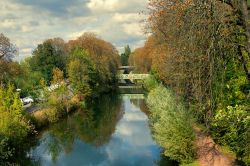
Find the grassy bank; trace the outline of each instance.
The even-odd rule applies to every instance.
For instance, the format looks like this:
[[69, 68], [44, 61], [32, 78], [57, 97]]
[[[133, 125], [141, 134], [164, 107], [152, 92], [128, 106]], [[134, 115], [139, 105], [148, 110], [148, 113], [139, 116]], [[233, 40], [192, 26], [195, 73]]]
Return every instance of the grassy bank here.
[[169, 90], [162, 85], [158, 85], [156, 81], [152, 79], [145, 80], [145, 87], [149, 92], [147, 100], [147, 104], [151, 113], [150, 118], [150, 122], [152, 126], [153, 136], [156, 141], [160, 146], [164, 148], [164, 155], [183, 164], [194, 162], [196, 155], [195, 144], [194, 146], [195, 135], [193, 129], [194, 120], [189, 112], [185, 108], [181, 101]]
[[[173, 160], [177, 161], [183, 166], [214, 165], [226, 165], [230, 166], [235, 162], [236, 156], [235, 152], [234, 152], [227, 147], [220, 146], [215, 143], [210, 133], [204, 125], [198, 123], [191, 111], [185, 108], [183, 101], [170, 90], [164, 86], [159, 84], [152, 76], [151, 78], [144, 80], [144, 88], [148, 91], [147, 104], [151, 113], [150, 117], [150, 121], [152, 128], [153, 136], [156, 141], [164, 150], [164, 155], [168, 157]], [[207, 160], [208, 157], [212, 160]]]

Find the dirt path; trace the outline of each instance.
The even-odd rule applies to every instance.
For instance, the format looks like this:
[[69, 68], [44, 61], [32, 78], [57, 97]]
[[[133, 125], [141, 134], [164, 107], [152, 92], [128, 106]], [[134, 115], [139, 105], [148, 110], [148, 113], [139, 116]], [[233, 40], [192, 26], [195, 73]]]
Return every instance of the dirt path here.
[[198, 161], [200, 166], [234, 166], [234, 157], [229, 154], [222, 153], [219, 148], [218, 145], [215, 144], [212, 138], [197, 127], [194, 128], [194, 129], [196, 133], [196, 139], [197, 137], [196, 144], [196, 145], [198, 149]]

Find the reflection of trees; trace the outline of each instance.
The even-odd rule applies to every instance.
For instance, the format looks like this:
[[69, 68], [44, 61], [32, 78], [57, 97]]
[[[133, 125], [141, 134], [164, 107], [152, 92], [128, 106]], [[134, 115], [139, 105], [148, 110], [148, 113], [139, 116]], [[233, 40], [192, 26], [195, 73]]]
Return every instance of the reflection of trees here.
[[49, 136], [50, 136], [48, 141], [47, 148], [46, 150], [48, 151], [52, 158], [52, 162], [56, 162], [58, 157], [63, 149], [66, 154], [70, 153], [73, 149], [74, 142], [75, 138], [75, 135], [73, 131], [69, 126], [70, 126], [67, 119], [65, 120], [64, 120], [60, 123], [56, 124], [50, 128], [49, 132]]
[[26, 140], [23, 144], [20, 144], [20, 146], [23, 150], [19, 152], [17, 156], [16, 154], [13, 159], [5, 163], [1, 162], [0, 161], [0, 166], [17, 166], [15, 165], [20, 166], [40, 166], [41, 164], [41, 162], [39, 158], [34, 160], [33, 156], [29, 156], [31, 155], [28, 153], [31, 149], [31, 148], [39, 145], [39, 141], [38, 143], [37, 139], [28, 139], [30, 140]]
[[21, 159], [16, 163], [17, 162], [13, 163], [9, 163], [5, 165], [8, 166], [8, 165], [11, 166], [16, 166], [14, 165], [20, 166], [18, 165], [23, 166], [41, 166], [41, 161], [39, 160], [34, 161], [34, 160], [28, 157], [23, 156], [23, 159]]
[[130, 99], [130, 102], [137, 107], [141, 109], [140, 110], [146, 114], [147, 115], [151, 114], [150, 113], [145, 102], [147, 102], [143, 99]]
[[156, 161], [156, 165], [161, 166], [179, 166], [179, 163], [176, 161], [172, 160], [164, 155], [163, 153], [160, 158], [160, 160]]
[[114, 132], [117, 123], [121, 117], [122, 113], [121, 100], [116, 95], [110, 96], [112, 95], [106, 95], [97, 99], [87, 106], [87, 110], [83, 111], [79, 111], [70, 116], [66, 119], [61, 121], [61, 122], [54, 125], [48, 130], [48, 136], [44, 138], [47, 139], [46, 149], [47, 153], [51, 155], [53, 162], [56, 162], [58, 158], [62, 151], [67, 154], [73, 150], [74, 143], [77, 138], [85, 142], [93, 145], [98, 146], [102, 145], [108, 142], [111, 136]]
[[76, 130], [80, 139], [88, 143], [98, 146], [102, 145], [108, 142], [111, 136], [114, 132], [115, 130], [116, 124], [119, 120], [121, 117], [121, 100], [115, 95], [111, 96], [109, 95], [105, 95], [96, 100], [88, 106], [88, 107], [87, 111], [78, 113], [83, 115], [77, 116], [76, 125]]

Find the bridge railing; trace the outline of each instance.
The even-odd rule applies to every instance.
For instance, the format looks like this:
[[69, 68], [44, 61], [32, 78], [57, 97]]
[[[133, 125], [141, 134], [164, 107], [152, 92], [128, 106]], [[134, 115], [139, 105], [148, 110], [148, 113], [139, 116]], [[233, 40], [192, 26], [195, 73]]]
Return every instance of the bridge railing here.
[[150, 76], [148, 75], [150, 74], [122, 74], [118, 75], [118, 78], [121, 79], [138, 80], [141, 79], [145, 79]]

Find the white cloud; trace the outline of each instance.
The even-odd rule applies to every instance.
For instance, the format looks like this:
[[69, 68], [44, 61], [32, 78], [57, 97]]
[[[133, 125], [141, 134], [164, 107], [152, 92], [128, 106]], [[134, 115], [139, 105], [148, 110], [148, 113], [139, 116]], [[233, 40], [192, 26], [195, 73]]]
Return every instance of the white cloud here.
[[[145, 10], [147, 0], [100, 0], [90, 0], [87, 2], [79, 1], [78, 5], [67, 6], [65, 10], [67, 14], [62, 16], [54, 15], [50, 10], [58, 8], [54, 4], [50, 5], [44, 3], [43, 7], [39, 8], [39, 5], [30, 0], [14, 0], [4, 1], [0, 0], [0, 33], [4, 33], [5, 36], [9, 37], [12, 43], [16, 44], [19, 48], [21, 57], [24, 57], [30, 55], [32, 50], [40, 43], [49, 38], [60, 37], [67, 41], [68, 40], [76, 38], [85, 32], [93, 32], [104, 39], [110, 42], [120, 50], [126, 45], [129, 44], [132, 48], [136, 46], [141, 46], [145, 38], [143, 33], [141, 20], [145, 18], [145, 15], [139, 15], [140, 11]], [[46, 5], [48, 5], [49, 10], [45, 10]], [[57, 11], [61, 12], [62, 5]], [[30, 1], [31, 5], [26, 4]]]
[[120, 23], [124, 23], [135, 22], [141, 22], [144, 18], [145, 20], [145, 15], [144, 15], [137, 13], [115, 13], [113, 16], [113, 20]]
[[22, 25], [21, 27], [21, 31], [25, 33], [28, 32], [32, 32], [33, 28], [33, 27], [25, 25]]
[[91, 0], [87, 3], [87, 7], [93, 12], [101, 13], [106, 12], [121, 12], [125, 13], [134, 12], [140, 12], [145, 9], [146, 5], [148, 1], [146, 0], [109, 0]]
[[97, 29], [83, 29], [85, 30], [78, 31], [73, 33], [68, 36], [69, 39], [72, 40], [77, 38], [86, 32], [92, 32], [93, 33], [98, 34], [101, 32]]
[[27, 54], [31, 52], [32, 50], [32, 48], [23, 48], [25, 49], [21, 49], [20, 52], [24, 54]]
[[143, 30], [141, 24], [135, 23], [125, 23], [124, 25], [123, 23], [124, 32], [128, 34], [129, 35], [143, 36], [144, 35]]
[[15, 20], [11, 19], [5, 19], [7, 20], [2, 21], [0, 25], [1, 28], [11, 28], [15, 27], [16, 24]]
[[120, 9], [119, 0], [89, 0], [91, 1], [87, 3], [87, 7], [93, 11], [97, 12], [110, 11], [116, 11], [119, 7]]

